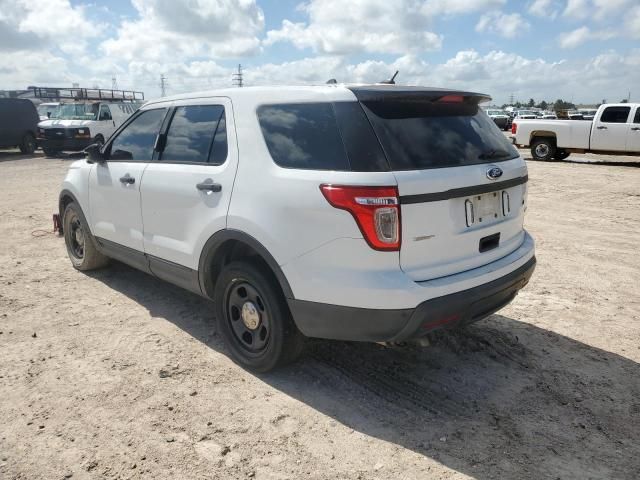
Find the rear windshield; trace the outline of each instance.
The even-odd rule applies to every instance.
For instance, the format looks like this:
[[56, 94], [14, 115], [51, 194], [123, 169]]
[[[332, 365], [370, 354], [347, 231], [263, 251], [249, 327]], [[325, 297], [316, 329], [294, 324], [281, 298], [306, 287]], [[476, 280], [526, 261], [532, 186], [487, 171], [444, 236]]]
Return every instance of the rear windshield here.
[[390, 100], [367, 102], [334, 102], [266, 105], [258, 108], [257, 114], [267, 147], [275, 163], [285, 168], [371, 172], [395, 170], [412, 170], [461, 166], [507, 160], [518, 156], [517, 151], [489, 117], [475, 104], [435, 104], [432, 100], [422, 101], [413, 99], [409, 101]]
[[518, 157], [518, 152], [488, 116], [476, 103], [440, 103], [429, 100], [387, 100], [363, 102], [364, 109], [382, 146], [392, 170], [413, 170], [462, 166], [506, 160]]

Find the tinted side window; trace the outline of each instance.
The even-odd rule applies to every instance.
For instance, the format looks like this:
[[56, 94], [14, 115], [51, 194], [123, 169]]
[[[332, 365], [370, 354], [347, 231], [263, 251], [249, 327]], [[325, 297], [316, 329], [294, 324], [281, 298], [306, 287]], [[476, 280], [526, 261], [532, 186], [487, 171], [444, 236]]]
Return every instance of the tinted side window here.
[[601, 117], [600, 121], [606, 123], [626, 123], [630, 112], [630, 107], [606, 107]]
[[111, 144], [109, 158], [113, 160], [150, 161], [152, 158], [155, 141], [161, 125], [166, 113], [166, 109], [145, 110], [121, 131]]
[[276, 164], [283, 167], [290, 168], [324, 170], [350, 170], [349, 165], [338, 129], [332, 105], [328, 103], [317, 103], [313, 104], [290, 104], [263, 106], [258, 109], [257, 113], [260, 125], [269, 151]]
[[213, 141], [220, 119], [224, 112], [224, 108], [219, 105], [194, 105], [177, 107], [169, 126], [165, 148], [161, 156], [161, 161], [200, 163], [207, 163], [208, 161]]
[[638, 107], [636, 111], [634, 119], [634, 123], [639, 124], [640, 124], [640, 107]]
[[222, 165], [226, 160], [228, 152], [226, 123], [226, 116], [223, 108], [222, 114], [217, 127], [209, 156], [209, 163], [216, 165]]

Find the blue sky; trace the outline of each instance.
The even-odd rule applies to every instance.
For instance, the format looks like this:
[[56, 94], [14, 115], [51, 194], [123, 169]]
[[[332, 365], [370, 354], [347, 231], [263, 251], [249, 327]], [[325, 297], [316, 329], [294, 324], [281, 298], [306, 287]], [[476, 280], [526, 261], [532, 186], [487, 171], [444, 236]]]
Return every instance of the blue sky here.
[[23, 88], [31, 84], [64, 86], [74, 82], [89, 86], [110, 87], [114, 75], [120, 87], [143, 89], [149, 98], [159, 95], [159, 76], [164, 73], [169, 80], [169, 94], [231, 85], [232, 68], [242, 62], [247, 85], [319, 83], [333, 77], [345, 82], [372, 82], [386, 78], [399, 69], [399, 82], [480, 90], [491, 94], [498, 103], [506, 102], [512, 93], [519, 100], [563, 98], [581, 102], [617, 101], [631, 93], [632, 99], [640, 100], [640, 0], [266, 0], [0, 0], [0, 88]]

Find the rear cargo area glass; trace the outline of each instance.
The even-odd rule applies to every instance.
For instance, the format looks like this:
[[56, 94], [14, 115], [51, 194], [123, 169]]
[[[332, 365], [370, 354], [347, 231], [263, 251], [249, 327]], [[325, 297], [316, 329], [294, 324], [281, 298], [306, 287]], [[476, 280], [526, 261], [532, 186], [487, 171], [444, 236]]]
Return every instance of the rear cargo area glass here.
[[428, 99], [422, 100], [413, 98], [406, 100], [400, 99], [362, 102], [364, 109], [383, 148], [392, 170], [415, 170], [452, 167], [495, 162], [518, 158], [518, 152], [481, 108], [476, 103], [442, 103]]

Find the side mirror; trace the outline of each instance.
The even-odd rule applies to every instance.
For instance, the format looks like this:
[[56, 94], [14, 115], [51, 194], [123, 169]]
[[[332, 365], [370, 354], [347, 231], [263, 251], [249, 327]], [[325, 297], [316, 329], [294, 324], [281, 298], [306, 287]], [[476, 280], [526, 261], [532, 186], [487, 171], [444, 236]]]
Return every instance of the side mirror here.
[[98, 143], [94, 143], [85, 148], [84, 152], [87, 156], [87, 163], [104, 163], [106, 160], [104, 155], [101, 151], [102, 145]]

